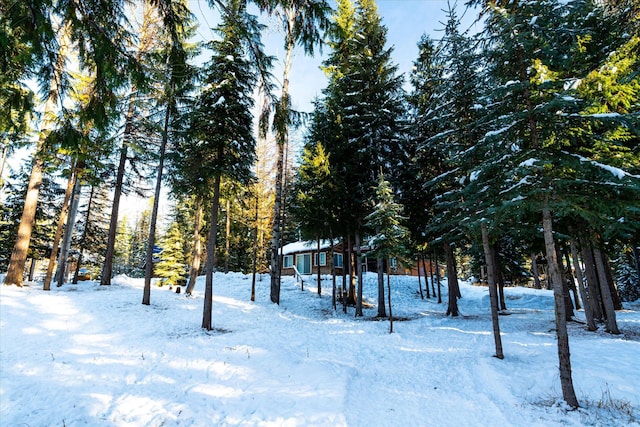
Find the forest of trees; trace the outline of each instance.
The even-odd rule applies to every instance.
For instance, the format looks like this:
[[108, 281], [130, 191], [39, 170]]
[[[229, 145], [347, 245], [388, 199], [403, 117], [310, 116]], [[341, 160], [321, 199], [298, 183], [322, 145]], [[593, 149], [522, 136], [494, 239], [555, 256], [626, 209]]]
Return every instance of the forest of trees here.
[[[197, 25], [186, 0], [104, 1], [33, 0], [0, 3], [0, 120], [3, 179], [0, 212], [0, 269], [7, 272], [4, 283], [21, 286], [25, 278], [33, 279], [38, 259], [47, 267], [43, 289], [61, 285], [83, 266], [107, 286], [116, 273], [145, 278], [144, 304], [149, 304], [151, 276], [161, 277], [160, 284], [185, 284], [190, 295], [198, 273], [207, 275], [202, 328], [210, 330], [213, 271], [270, 272], [272, 302], [280, 303], [280, 247], [299, 238], [343, 242], [346, 251], [345, 300], [362, 316], [362, 249], [367, 246], [378, 260], [380, 316], [385, 316], [383, 264], [393, 258], [414, 262], [433, 258], [446, 264], [448, 293], [447, 314], [458, 316], [458, 274], [480, 278], [490, 286], [497, 356], [501, 357], [497, 311], [506, 308], [501, 288], [513, 282], [554, 289], [562, 394], [571, 407], [578, 405], [570, 383], [566, 323], [582, 303], [589, 331], [604, 323], [607, 332], [619, 333], [614, 314], [624, 301], [640, 298], [640, 0], [469, 0], [466, 5], [478, 18], [483, 30], [471, 33], [460, 25], [460, 8], [449, 3], [441, 39], [420, 38], [413, 69], [407, 76], [399, 74], [375, 0], [208, 0], [220, 16], [212, 40], [194, 43]], [[289, 78], [296, 46], [310, 56], [324, 48], [323, 69], [328, 80], [310, 115], [293, 111]], [[267, 56], [261, 40], [264, 16], [282, 27], [285, 58]], [[137, 218], [118, 219], [122, 197], [138, 195], [150, 200]], [[6, 162], [26, 147], [33, 153], [29, 161], [10, 168]], [[291, 151], [290, 133], [302, 130], [305, 136], [302, 153]], [[160, 203], [170, 205], [167, 221], [159, 221]], [[283, 64], [283, 76], [272, 75], [276, 60]], [[170, 198], [160, 197], [163, 186]]]

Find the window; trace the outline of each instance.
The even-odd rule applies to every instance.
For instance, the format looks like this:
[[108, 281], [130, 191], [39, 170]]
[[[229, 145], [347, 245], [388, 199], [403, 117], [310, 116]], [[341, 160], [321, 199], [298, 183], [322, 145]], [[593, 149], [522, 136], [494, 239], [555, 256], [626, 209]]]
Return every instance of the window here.
[[390, 262], [391, 270], [395, 272], [397, 271], [397, 267], [398, 267], [397, 263], [397, 259], [393, 257], [391, 259], [390, 257]]
[[343, 254], [338, 253], [334, 253], [333, 260], [335, 269], [336, 268], [343, 268]]
[[293, 266], [293, 256], [291, 255], [285, 255], [283, 258], [283, 268], [292, 268]]
[[318, 265], [322, 266], [326, 266], [326, 252], [320, 252], [320, 260], [318, 264], [318, 253], [314, 253], [314, 265], [318, 266]]

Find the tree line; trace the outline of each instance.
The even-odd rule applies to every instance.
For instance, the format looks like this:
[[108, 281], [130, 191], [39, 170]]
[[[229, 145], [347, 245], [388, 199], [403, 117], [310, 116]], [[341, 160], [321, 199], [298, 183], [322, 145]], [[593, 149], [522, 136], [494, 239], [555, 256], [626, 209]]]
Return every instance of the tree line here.
[[[49, 258], [44, 288], [63, 283], [70, 258], [97, 266], [101, 285], [109, 285], [114, 274], [122, 272], [146, 277], [142, 302], [149, 305], [152, 275], [159, 275], [166, 284], [184, 284], [189, 295], [200, 272], [206, 276], [202, 327], [210, 331], [213, 273], [215, 269], [270, 272], [270, 299], [279, 304], [282, 244], [300, 237], [344, 242], [343, 304], [354, 304], [357, 317], [363, 314], [362, 260], [365, 247], [377, 261], [379, 316], [386, 316], [383, 268], [394, 259], [409, 263], [440, 258], [446, 264], [448, 293], [447, 314], [458, 316], [458, 264], [461, 260], [489, 284], [497, 357], [503, 358], [497, 313], [505, 307], [502, 286], [532, 277], [540, 288], [538, 269], [545, 269], [548, 287], [554, 290], [561, 380], [566, 403], [578, 406], [570, 381], [567, 323], [582, 300], [589, 331], [602, 322], [609, 333], [619, 333], [614, 314], [622, 299], [638, 297], [640, 222], [640, 31], [640, 5], [637, 0], [469, 0], [466, 13], [477, 13], [482, 30], [474, 34], [461, 27], [457, 6], [449, 5], [441, 39], [422, 36], [412, 71], [406, 76], [399, 74], [375, 0], [337, 0], [335, 11], [326, 0], [209, 0], [220, 15], [214, 39], [201, 44], [192, 42], [197, 26], [185, 0], [147, 0], [128, 11], [125, 1], [37, 0], [1, 4], [0, 117], [3, 159], [21, 147], [35, 144], [33, 159], [3, 189], [1, 262], [7, 269], [5, 284], [22, 285], [27, 258]], [[311, 56], [322, 47], [329, 50], [322, 66], [328, 81], [309, 116], [292, 110], [289, 78], [296, 46]], [[285, 54], [280, 85], [260, 38], [265, 26], [251, 10], [270, 15], [283, 29]], [[118, 222], [121, 196], [132, 193], [151, 194], [151, 204], [133, 228]], [[168, 186], [174, 207], [166, 231], [157, 231], [162, 184]], [[298, 167], [291, 167], [290, 134], [304, 124], [306, 138]], [[195, 58], [204, 51], [209, 57], [202, 65]]]

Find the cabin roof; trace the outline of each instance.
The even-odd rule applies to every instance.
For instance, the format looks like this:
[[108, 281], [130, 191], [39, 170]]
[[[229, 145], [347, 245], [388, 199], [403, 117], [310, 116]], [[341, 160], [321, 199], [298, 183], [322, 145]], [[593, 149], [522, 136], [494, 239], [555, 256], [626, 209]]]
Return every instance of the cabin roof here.
[[[290, 243], [284, 246], [282, 250], [283, 255], [293, 254], [294, 253], [307, 252], [317, 250], [318, 246], [318, 241], [297, 241], [299, 242]], [[329, 249], [331, 245], [329, 240], [320, 240], [320, 250]]]

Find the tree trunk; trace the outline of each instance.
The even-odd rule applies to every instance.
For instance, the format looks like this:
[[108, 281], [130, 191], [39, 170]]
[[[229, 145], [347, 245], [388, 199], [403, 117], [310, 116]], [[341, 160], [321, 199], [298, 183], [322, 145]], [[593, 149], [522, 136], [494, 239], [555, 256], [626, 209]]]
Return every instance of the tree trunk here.
[[[122, 146], [120, 150], [120, 155], [114, 190], [107, 243], [105, 254], [105, 258], [101, 275], [101, 285], [110, 285], [113, 272], [113, 260], [115, 253], [115, 243], [117, 231], [119, 208], [123, 187], [128, 147], [128, 141], [132, 134], [134, 128], [133, 124], [134, 104], [133, 98], [129, 103], [125, 124]], [[134, 86], [133, 90], [136, 90]]]
[[321, 295], [321, 273], [320, 258], [321, 242], [319, 236], [317, 239], [317, 258], [316, 256], [317, 264], [317, 291], [318, 295]]
[[504, 358], [500, 333], [498, 310], [498, 302], [497, 289], [495, 277], [494, 257], [493, 256], [488, 234], [487, 223], [483, 221], [481, 224], [481, 229], [483, 246], [486, 265], [487, 263], [487, 279], [489, 291], [491, 308], [492, 321], [494, 340], [496, 351], [495, 357], [502, 359]]
[[[422, 276], [420, 264], [421, 264], [421, 258], [420, 254], [417, 258], [416, 263], [418, 272], [419, 292], [422, 300], [424, 300], [424, 294], [422, 286]], [[426, 271], [425, 273], [425, 282], [428, 287], [428, 283], [426, 279]]]
[[3, 176], [6, 162], [6, 160], [9, 150], [9, 145], [5, 143], [2, 147], [2, 152], [0, 162], [0, 191], [4, 190], [5, 182], [3, 178], [1, 177]]
[[[390, 329], [389, 333], [393, 333], [393, 318], [392, 311], [391, 296], [390, 275], [390, 269], [388, 268], [387, 271], [387, 291], [388, 295], [389, 317]], [[387, 258], [387, 263], [388, 267], [390, 266], [390, 258]]]
[[229, 267], [230, 245], [231, 218], [231, 202], [229, 198], [226, 201], [226, 209], [225, 244], [225, 256], [224, 269], [226, 275], [229, 271]]
[[79, 253], [78, 258], [73, 276], [72, 284], [78, 284], [78, 276], [82, 261], [83, 261], [83, 255], [86, 248], [86, 242], [89, 228], [89, 224], [91, 219], [91, 213], [93, 206], [93, 202], [95, 195], [95, 186], [91, 186], [85, 219], [85, 225], [82, 236], [80, 240], [79, 247]]
[[587, 290], [592, 311], [595, 321], [603, 321], [604, 317], [602, 306], [602, 301], [600, 293], [598, 280], [593, 252], [589, 242], [586, 238], [581, 238], [580, 241], [582, 249], [582, 257], [584, 262]]
[[259, 234], [259, 199], [256, 194], [256, 202], [254, 215], [255, 231], [254, 240], [254, 244], [252, 258], [252, 277], [251, 296], [250, 300], [255, 301], [256, 282], [257, 264], [258, 232]]
[[[441, 281], [440, 270], [437, 251], [434, 251], [435, 265], [436, 271], [435, 271], [437, 286], [438, 304], [442, 304], [441, 291]], [[435, 293], [435, 288], [434, 291]]]
[[275, 121], [277, 150], [277, 162], [276, 185], [274, 209], [274, 219], [272, 232], [271, 263], [271, 301], [275, 303], [279, 304], [280, 290], [280, 266], [278, 250], [281, 245], [282, 235], [283, 229], [281, 228], [283, 195], [284, 157], [285, 148], [288, 143], [289, 99], [289, 77], [291, 68], [292, 56], [295, 45], [293, 34], [294, 26], [289, 18], [288, 31], [286, 35], [285, 50], [285, 60], [284, 65], [282, 90], [279, 109], [276, 113]]
[[540, 281], [539, 272], [536, 255], [537, 254], [533, 253], [531, 255], [532, 270], [532, 274], [533, 276], [535, 289], [541, 289], [541, 285]]
[[569, 251], [565, 251], [564, 253], [566, 265], [567, 277], [567, 282], [570, 290], [573, 294], [575, 306], [576, 311], [582, 309], [579, 296], [578, 298], [578, 293], [575, 282], [575, 278], [572, 271], [570, 258]]
[[623, 310], [622, 301], [620, 297], [616, 286], [614, 280], [611, 266], [608, 259], [607, 255], [603, 252], [601, 252], [603, 262], [605, 269], [604, 269], [607, 282], [612, 298], [615, 310]]
[[81, 184], [78, 178], [78, 172], [77, 170], [72, 197], [71, 204], [63, 237], [61, 249], [59, 256], [55, 278], [58, 287], [62, 286], [67, 280], [67, 274], [66, 272], [68, 255], [70, 250], [77, 211], [79, 206], [79, 202], [81, 190]]
[[29, 281], [33, 281], [37, 264], [37, 260], [34, 258], [32, 258], [31, 261], [29, 270], [28, 279]]
[[363, 316], [363, 309], [362, 305], [363, 299], [363, 280], [362, 257], [360, 236], [359, 232], [355, 232], [356, 258], [357, 282], [356, 308], [355, 306], [355, 317], [359, 317]]
[[343, 313], [347, 314], [347, 276], [350, 282], [351, 269], [350, 250], [344, 246], [345, 242], [349, 242], [346, 244], [350, 245], [350, 236], [345, 240], [343, 236], [343, 266], [342, 289], [342, 297]]
[[73, 190], [75, 181], [75, 174], [76, 174], [74, 161], [73, 160], [70, 168], [72, 172], [69, 175], [67, 182], [67, 186], [56, 230], [52, 244], [52, 248], [42, 290], [50, 291], [50, 289], [54, 267], [56, 263], [60, 242], [64, 228], [67, 219], [69, 204]]
[[188, 284], [185, 293], [187, 296], [191, 295], [196, 284], [198, 275], [200, 268], [202, 256], [202, 245], [200, 233], [203, 213], [203, 201], [201, 197], [197, 195], [195, 210], [194, 226], [193, 243], [194, 243], [193, 254], [190, 271]]
[[617, 325], [615, 309], [609, 286], [607, 280], [605, 270], [605, 264], [603, 260], [603, 253], [596, 246], [593, 250], [595, 260], [598, 273], [598, 277], [600, 285], [600, 290], [606, 315], [606, 331], [612, 334], [620, 334], [620, 332]]
[[551, 281], [553, 284], [558, 354], [559, 360], [559, 371], [563, 398], [568, 405], [574, 408], [580, 407], [579, 405], [572, 382], [572, 378], [569, 343], [565, 310], [566, 306], [564, 300], [562, 278], [559, 270], [553, 234], [552, 220], [551, 211], [546, 207], [543, 211], [543, 227], [546, 255], [548, 262], [549, 273]]
[[446, 314], [456, 318], [459, 314], [457, 302], [457, 299], [461, 297], [457, 275], [457, 271], [453, 249], [449, 243], [444, 243], [443, 246], [445, 253], [447, 266], [448, 296], [448, 306]]
[[330, 242], [330, 254], [331, 264], [332, 286], [332, 306], [334, 310], [337, 310], [337, 285], [336, 280], [335, 259], [333, 234], [331, 231]]
[[592, 305], [589, 300], [591, 300], [584, 286], [584, 277], [579, 260], [577, 247], [575, 239], [571, 239], [570, 244], [570, 248], [578, 283], [578, 288], [580, 292], [583, 303], [583, 307], [587, 324], [587, 330], [592, 331], [596, 331], [597, 329], [594, 319], [592, 309]]
[[[433, 296], [436, 297], [435, 289], [434, 268], [434, 258], [431, 254], [430, 256], [429, 263], [429, 271], [430, 281], [433, 292]], [[427, 298], [430, 298], [428, 285], [427, 287]]]
[[563, 264], [562, 255], [559, 244], [555, 244], [557, 266], [561, 281], [565, 306], [565, 315], [567, 321], [571, 321], [573, 317], [573, 305], [569, 291], [568, 282], [565, 273], [565, 268]]
[[[62, 67], [57, 66], [65, 63], [56, 59], [56, 66], [52, 71], [53, 75], [49, 82], [49, 95], [45, 103], [41, 122], [40, 135], [34, 155], [28, 186], [20, 222], [5, 278], [3, 284], [22, 286], [25, 266], [32, 233], [36, 214], [39, 193], [42, 182], [45, 164], [44, 156], [46, 152], [45, 141], [52, 125], [56, 107], [62, 97], [60, 84], [63, 71]], [[58, 30], [60, 43], [56, 58], [66, 58], [70, 43], [69, 31], [70, 27], [68, 24]]]
[[635, 267], [637, 272], [638, 277], [640, 280], [640, 250], [638, 246], [633, 242], [631, 243], [633, 258], [635, 263]]
[[10, 285], [22, 286], [26, 260], [33, 228], [35, 217], [40, 187], [42, 183], [42, 179], [44, 167], [44, 160], [41, 158], [42, 142], [41, 142], [34, 156], [33, 163], [22, 215], [18, 229], [16, 240], [12, 252], [6, 276], [3, 284]]
[[[154, 200], [150, 222], [150, 227], [147, 246], [145, 269], [145, 277], [142, 304], [146, 305], [150, 305], [150, 299], [151, 279], [153, 275], [154, 268], [153, 263], [153, 249], [155, 245], [155, 238], [160, 196], [161, 192], [163, 171], [166, 147], [168, 142], [168, 137], [170, 118], [170, 113], [169, 104], [167, 104], [164, 120], [162, 139], [160, 149], [155, 191], [154, 194]], [[173, 91], [173, 82], [170, 87]]]
[[[212, 324], [212, 292], [214, 261], [214, 254], [216, 249], [217, 229], [218, 216], [220, 192], [220, 176], [216, 176], [214, 184], [214, 192], [210, 216], [211, 220], [207, 248], [207, 258], [205, 266], [205, 276], [206, 274], [202, 328], [209, 331], [213, 329]], [[219, 153], [220, 157], [223, 154]]]
[[504, 276], [502, 266], [501, 266], [497, 243], [491, 244], [491, 250], [493, 258], [494, 273], [494, 277], [496, 281], [498, 294], [499, 308], [500, 311], [507, 309], [506, 304], [504, 293]]
[[356, 283], [357, 277], [356, 256], [353, 252], [353, 248], [351, 239], [352, 235], [349, 235], [348, 239], [349, 249], [348, 247], [349, 263], [349, 285], [347, 299], [347, 304], [354, 305], [355, 307], [356, 301]]
[[[376, 262], [377, 273], [378, 281], [378, 306], [377, 317], [386, 317], [385, 299], [385, 295], [384, 270], [384, 261], [381, 257], [377, 257]], [[387, 272], [388, 274], [390, 266], [387, 263]]]

